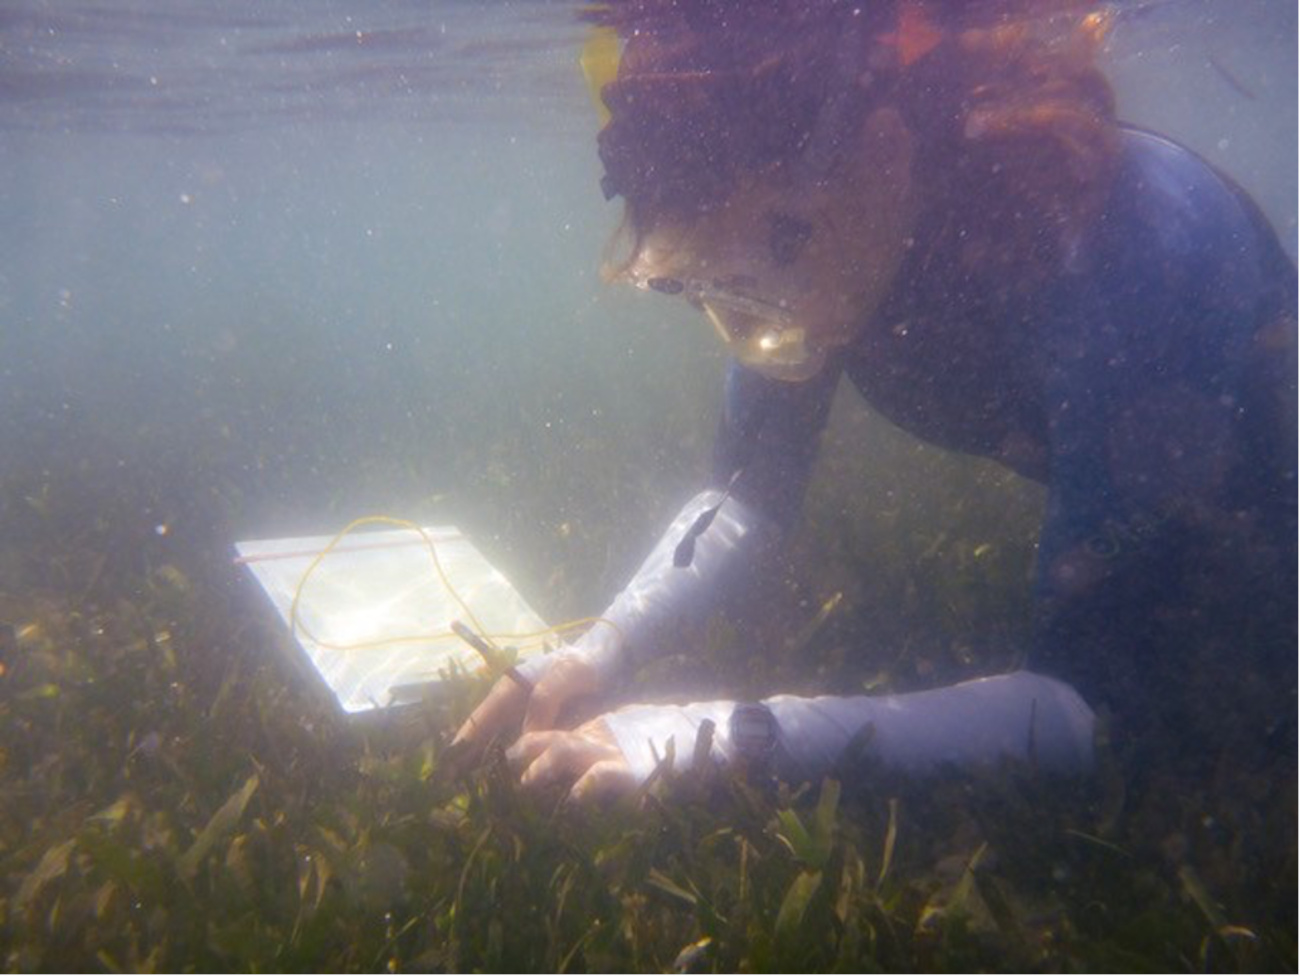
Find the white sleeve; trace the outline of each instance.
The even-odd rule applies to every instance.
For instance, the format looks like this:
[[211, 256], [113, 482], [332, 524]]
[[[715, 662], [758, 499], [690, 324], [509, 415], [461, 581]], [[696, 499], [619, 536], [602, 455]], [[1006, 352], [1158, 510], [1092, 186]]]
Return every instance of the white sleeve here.
[[[867, 751], [885, 766], [909, 773], [925, 773], [944, 766], [973, 767], [1008, 758], [1034, 762], [1040, 769], [1062, 772], [1083, 772], [1091, 768], [1095, 715], [1072, 688], [1054, 679], [1023, 670], [923, 692], [880, 696], [799, 698], [783, 695], [765, 701], [778, 724], [782, 771], [801, 778], [815, 778], [831, 770], [851, 741], [870, 726]], [[680, 706], [632, 706], [603, 716], [633, 770], [641, 780], [650, 774], [672, 739], [676, 770], [689, 767], [700, 726], [706, 717], [715, 723], [713, 758], [724, 763], [732, 758], [727, 726], [734, 703], [711, 702]]]
[[[595, 667], [604, 681], [664, 651], [679, 627], [700, 624], [718, 605], [734, 581], [750, 565], [765, 544], [779, 535], [776, 525], [742, 502], [715, 489], [694, 496], [677, 516], [625, 588], [601, 616], [615, 627], [596, 622], [570, 649]], [[722, 506], [704, 532], [697, 537], [689, 566], [674, 566], [674, 552], [701, 516], [722, 501]], [[543, 674], [550, 661], [539, 655], [519, 666], [520, 674], [534, 682]]]

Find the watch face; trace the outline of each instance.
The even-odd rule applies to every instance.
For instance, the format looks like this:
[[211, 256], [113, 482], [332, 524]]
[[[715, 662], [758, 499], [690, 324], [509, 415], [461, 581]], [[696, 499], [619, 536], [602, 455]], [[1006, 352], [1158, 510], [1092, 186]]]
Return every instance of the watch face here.
[[736, 705], [729, 722], [729, 732], [732, 745], [738, 757], [747, 762], [766, 761], [772, 754], [777, 744], [777, 728], [775, 720], [770, 711], [761, 704]]

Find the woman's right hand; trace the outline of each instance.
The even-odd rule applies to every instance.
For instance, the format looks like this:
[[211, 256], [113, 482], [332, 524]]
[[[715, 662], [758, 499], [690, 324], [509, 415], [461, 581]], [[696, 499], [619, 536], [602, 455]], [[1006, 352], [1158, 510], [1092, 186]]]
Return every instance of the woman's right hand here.
[[598, 696], [605, 688], [598, 671], [582, 654], [570, 648], [537, 660], [542, 673], [531, 682], [517, 672], [503, 676], [457, 732], [453, 744], [463, 764], [477, 763], [492, 741], [500, 741], [503, 745], [513, 741], [521, 732], [552, 730], [568, 708], [582, 699]]

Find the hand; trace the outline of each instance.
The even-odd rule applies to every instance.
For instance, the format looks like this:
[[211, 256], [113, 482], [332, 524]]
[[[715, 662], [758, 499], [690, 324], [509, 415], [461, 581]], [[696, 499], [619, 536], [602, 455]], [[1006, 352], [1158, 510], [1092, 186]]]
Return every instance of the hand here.
[[464, 763], [476, 763], [492, 740], [514, 738], [522, 727], [526, 733], [553, 728], [562, 711], [580, 698], [597, 694], [602, 690], [602, 683], [595, 668], [571, 650], [557, 652], [549, 657], [546, 670], [532, 687], [519, 676], [507, 675], [498, 680], [484, 700], [457, 732], [452, 746], [460, 753]]
[[538, 788], [557, 783], [575, 782], [568, 794], [570, 800], [577, 802], [612, 799], [630, 793], [640, 784], [605, 720], [597, 718], [571, 731], [534, 731], [524, 734], [506, 754], [513, 766], [524, 768], [520, 784], [526, 788]]

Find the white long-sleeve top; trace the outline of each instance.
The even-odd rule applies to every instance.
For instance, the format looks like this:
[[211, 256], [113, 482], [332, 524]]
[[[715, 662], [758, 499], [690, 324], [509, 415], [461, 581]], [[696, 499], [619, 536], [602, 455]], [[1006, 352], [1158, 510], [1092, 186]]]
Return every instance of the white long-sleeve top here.
[[[887, 767], [919, 775], [945, 766], [974, 767], [1008, 759], [1034, 762], [1039, 768], [1059, 772], [1084, 772], [1092, 765], [1094, 714], [1073, 689], [1057, 680], [1027, 671], [1019, 671], [925, 691], [897, 695], [804, 698], [782, 695], [764, 701], [778, 725], [778, 750], [790, 773], [813, 779], [832, 769], [850, 742], [871, 727], [866, 743], [869, 755]], [[727, 763], [735, 758], [729, 736], [729, 720], [736, 702], [718, 701], [677, 706], [633, 705], [603, 716], [635, 774], [644, 779], [672, 746], [675, 769], [689, 768], [700, 726], [706, 718], [714, 722], [713, 759]]]
[[[1024, 670], [915, 693], [877, 696], [799, 698], [782, 695], [765, 701], [778, 724], [781, 754], [798, 773], [812, 778], [831, 768], [855, 736], [871, 726], [868, 749], [884, 765], [917, 774], [945, 765], [972, 766], [1005, 758], [1031, 760], [1043, 769], [1083, 772], [1091, 765], [1095, 715], [1072, 688], [1056, 679]], [[586, 658], [606, 680], [665, 649], [674, 630], [682, 623], [698, 623], [716, 606], [724, 593], [778, 535], [776, 527], [739, 501], [715, 490], [700, 494], [687, 503], [634, 576], [603, 616], [616, 627], [596, 626], [570, 652]], [[734, 758], [727, 728], [734, 702], [718, 701], [676, 706], [635, 704], [603, 716], [634, 772], [645, 778], [673, 740], [676, 768], [690, 764], [701, 722], [710, 718], [715, 725], [713, 757], [724, 762]], [[710, 527], [696, 540], [693, 558], [685, 568], [672, 564], [674, 551], [702, 513], [722, 504]], [[534, 658], [519, 669], [535, 681], [547, 666], [548, 658]]]

